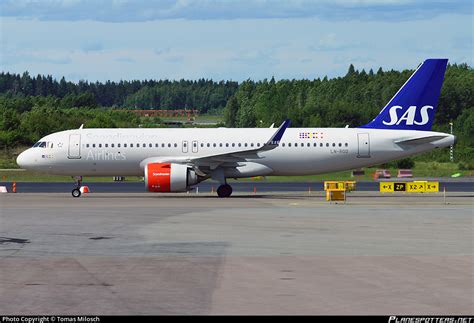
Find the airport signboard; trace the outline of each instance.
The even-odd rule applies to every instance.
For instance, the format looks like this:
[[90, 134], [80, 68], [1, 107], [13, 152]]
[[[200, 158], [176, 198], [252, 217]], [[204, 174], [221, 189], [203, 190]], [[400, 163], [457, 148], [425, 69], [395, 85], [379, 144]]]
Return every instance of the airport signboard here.
[[412, 193], [435, 192], [439, 192], [439, 182], [418, 181], [408, 182], [387, 182], [383, 181], [385, 182], [380, 182], [379, 189], [381, 193], [405, 192]]

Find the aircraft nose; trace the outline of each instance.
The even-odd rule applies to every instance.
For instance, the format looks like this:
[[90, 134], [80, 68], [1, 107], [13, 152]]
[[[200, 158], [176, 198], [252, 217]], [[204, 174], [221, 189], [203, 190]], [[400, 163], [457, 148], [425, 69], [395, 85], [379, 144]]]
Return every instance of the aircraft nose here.
[[28, 156], [28, 151], [23, 151], [25, 152], [20, 153], [17, 158], [16, 161], [17, 165], [21, 168], [24, 169], [29, 168], [27, 167], [31, 165], [30, 159]]

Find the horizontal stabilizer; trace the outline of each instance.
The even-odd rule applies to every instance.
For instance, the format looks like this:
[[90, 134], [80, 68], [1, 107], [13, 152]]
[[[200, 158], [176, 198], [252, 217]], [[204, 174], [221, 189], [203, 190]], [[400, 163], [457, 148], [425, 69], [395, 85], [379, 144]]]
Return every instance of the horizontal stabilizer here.
[[396, 144], [403, 145], [419, 145], [429, 143], [443, 139], [447, 137], [448, 136], [434, 135], [432, 136], [423, 137], [417, 138], [407, 139], [396, 141], [395, 142]]

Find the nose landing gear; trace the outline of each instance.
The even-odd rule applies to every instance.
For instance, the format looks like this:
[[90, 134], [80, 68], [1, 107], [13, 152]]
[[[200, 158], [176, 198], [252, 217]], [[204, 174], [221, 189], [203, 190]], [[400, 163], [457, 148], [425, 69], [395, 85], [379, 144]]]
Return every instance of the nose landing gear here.
[[76, 176], [72, 178], [74, 178], [76, 182], [76, 186], [72, 191], [72, 196], [75, 197], [80, 197], [81, 195], [80, 187], [81, 187], [82, 180], [82, 176]]

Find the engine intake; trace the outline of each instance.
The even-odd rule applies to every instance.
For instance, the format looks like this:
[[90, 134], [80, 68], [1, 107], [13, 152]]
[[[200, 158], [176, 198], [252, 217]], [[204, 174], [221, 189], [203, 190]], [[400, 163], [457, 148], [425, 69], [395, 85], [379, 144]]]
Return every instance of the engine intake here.
[[145, 178], [145, 184], [149, 192], [183, 192], [188, 190], [190, 186], [198, 183], [199, 181], [198, 176], [193, 169], [190, 168], [186, 165], [171, 163], [150, 163], [146, 165], [144, 172]]

